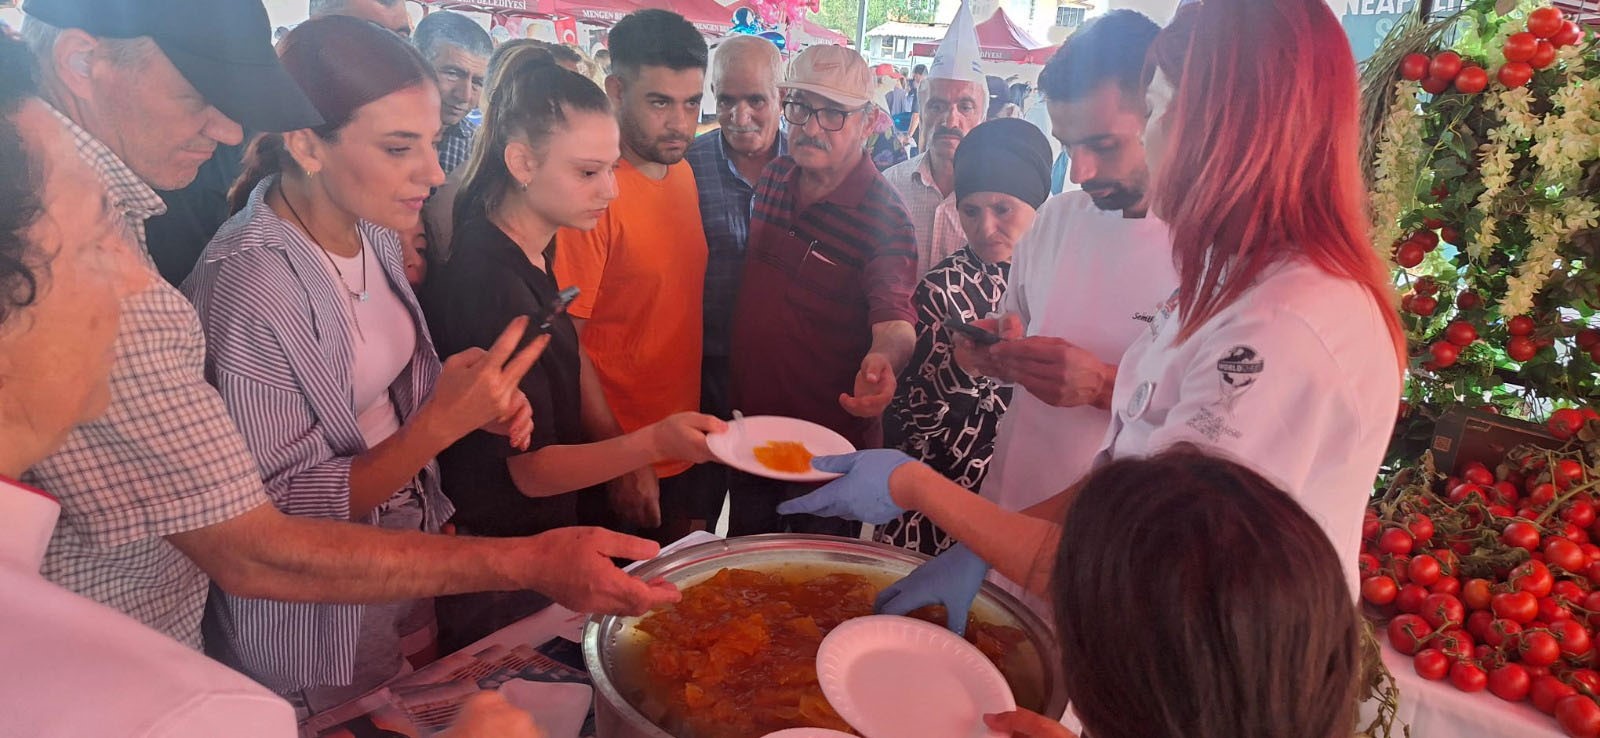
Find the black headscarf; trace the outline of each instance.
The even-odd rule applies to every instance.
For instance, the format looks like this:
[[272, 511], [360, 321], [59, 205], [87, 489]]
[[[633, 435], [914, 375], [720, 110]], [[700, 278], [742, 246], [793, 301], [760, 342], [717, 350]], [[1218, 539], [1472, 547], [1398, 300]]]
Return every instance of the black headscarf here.
[[1038, 209], [1050, 195], [1051, 181], [1051, 148], [1043, 133], [1033, 124], [1019, 118], [1002, 118], [985, 122], [972, 129], [962, 140], [954, 157], [955, 193], [958, 201], [970, 194], [982, 192], [997, 192], [1011, 195]]

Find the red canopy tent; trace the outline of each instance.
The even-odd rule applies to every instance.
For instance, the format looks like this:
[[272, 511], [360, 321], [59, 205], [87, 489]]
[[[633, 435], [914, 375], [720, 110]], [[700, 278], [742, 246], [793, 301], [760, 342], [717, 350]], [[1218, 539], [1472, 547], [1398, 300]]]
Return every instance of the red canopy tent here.
[[[1041, 65], [1047, 62], [1059, 47], [1038, 41], [1011, 20], [1001, 7], [987, 20], [975, 25], [975, 29], [980, 48], [980, 57], [985, 60]], [[938, 49], [938, 42], [923, 42], [913, 45], [913, 56], [932, 57]]]

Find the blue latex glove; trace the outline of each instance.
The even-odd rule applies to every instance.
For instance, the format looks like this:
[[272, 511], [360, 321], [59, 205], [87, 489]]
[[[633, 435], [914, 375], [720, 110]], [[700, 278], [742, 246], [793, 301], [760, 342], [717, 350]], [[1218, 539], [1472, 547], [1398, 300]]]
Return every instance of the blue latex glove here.
[[891, 500], [888, 478], [897, 467], [914, 460], [899, 451], [884, 449], [876, 449], [841, 455], [817, 457], [812, 460], [813, 467], [819, 471], [841, 473], [845, 475], [804, 496], [780, 504], [777, 510], [782, 515], [809, 514], [824, 517], [835, 517], [881, 525], [897, 518], [905, 511]]
[[929, 561], [881, 592], [874, 605], [875, 611], [881, 614], [904, 615], [914, 610], [931, 605], [944, 605], [948, 610], [947, 627], [958, 635], [964, 635], [970, 608], [990, 568], [988, 564], [963, 544], [957, 545]]

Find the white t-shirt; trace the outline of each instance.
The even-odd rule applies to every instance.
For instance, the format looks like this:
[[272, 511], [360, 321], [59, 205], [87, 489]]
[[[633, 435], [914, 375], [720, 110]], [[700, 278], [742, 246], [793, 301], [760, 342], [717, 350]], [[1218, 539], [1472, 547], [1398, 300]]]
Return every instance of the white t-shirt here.
[[0, 479], [0, 593], [0, 706], [0, 733], [33, 738], [78, 738], [82, 736], [117, 736], [121, 738], [291, 738], [296, 735], [295, 713], [288, 703], [255, 682], [115, 610], [61, 588], [38, 575], [38, 564], [60, 508], [53, 500]]
[[[1002, 311], [1019, 313], [1028, 336], [1056, 336], [1089, 350], [1105, 363], [1117, 365], [1127, 348], [1147, 330], [1155, 307], [1177, 287], [1167, 225], [1152, 217], [1129, 219], [1119, 211], [1100, 211], [1085, 192], [1079, 191], [1055, 195], [1041, 207], [1034, 225], [1016, 246]], [[1056, 408], [1017, 386], [1010, 406], [998, 425], [994, 456], [981, 494], [1008, 510], [1023, 510], [1055, 495], [1082, 477], [1089, 469], [1110, 421], [1110, 412], [1089, 406]]]
[[1295, 261], [1269, 269], [1251, 289], [1180, 345], [1172, 345], [1180, 327], [1174, 297], [1161, 304], [1155, 322], [1128, 351], [1120, 365], [1112, 406], [1116, 414], [1096, 461], [1149, 455], [1184, 441], [1232, 457], [1287, 490], [1329, 534], [1354, 594], [1363, 512], [1390, 438], [1401, 390], [1401, 372], [1379, 305], [1359, 284], [1331, 276], [1307, 262]]
[[399, 429], [400, 419], [389, 392], [391, 385], [412, 359], [416, 346], [417, 330], [411, 313], [389, 283], [371, 245], [366, 243], [358, 256], [345, 257], [327, 253], [328, 272], [338, 286], [341, 280], [351, 293], [362, 293], [364, 268], [367, 300], [350, 298], [348, 302], [354, 322], [352, 327], [354, 367], [352, 372], [353, 390], [352, 404], [362, 435], [369, 448], [377, 445]]

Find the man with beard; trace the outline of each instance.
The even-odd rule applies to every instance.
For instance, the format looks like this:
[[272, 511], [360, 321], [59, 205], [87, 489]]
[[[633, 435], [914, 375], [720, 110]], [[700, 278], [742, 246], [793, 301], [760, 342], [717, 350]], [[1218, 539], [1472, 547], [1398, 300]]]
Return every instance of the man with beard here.
[[[581, 384], [584, 428], [592, 442], [636, 430], [682, 411], [699, 411], [703, 296], [708, 254], [694, 172], [684, 159], [698, 124], [708, 49], [698, 31], [679, 14], [650, 8], [625, 16], [609, 33], [613, 69], [604, 86], [615, 108], [621, 134], [622, 157], [614, 173], [618, 194], [592, 231], [561, 229], [556, 238], [555, 274], [560, 284], [581, 289], [567, 310], [575, 320], [586, 359]], [[610, 504], [617, 523], [641, 528], [662, 542], [677, 539], [695, 527], [705, 527], [720, 511], [722, 491], [700, 488], [682, 475], [691, 465], [674, 461], [628, 475], [609, 485]]]
[[989, 99], [984, 75], [978, 70], [979, 48], [970, 12], [964, 2], [937, 51], [927, 78], [920, 123], [926, 128], [923, 153], [886, 169], [884, 176], [899, 195], [916, 230], [917, 274], [922, 275], [963, 246], [966, 240], [954, 206], [954, 155], [962, 139], [974, 127], [984, 122]]
[[417, 48], [433, 67], [441, 98], [441, 131], [437, 146], [440, 166], [447, 175], [462, 165], [470, 155], [477, 127], [467, 116], [477, 107], [483, 90], [488, 60], [494, 49], [490, 37], [481, 27], [464, 15], [449, 11], [435, 11], [419, 22], [415, 30], [413, 40]]
[[[789, 153], [768, 164], [756, 189], [748, 252], [734, 316], [731, 363], [733, 405], [749, 415], [780, 415], [811, 421], [836, 431], [860, 449], [882, 445], [881, 417], [915, 345], [914, 314], [909, 300], [917, 279], [914, 230], [897, 196], [863, 150], [874, 119], [872, 72], [858, 53], [840, 46], [812, 45], [792, 60], [784, 83], [784, 116], [789, 124]], [[729, 533], [739, 535], [785, 531], [854, 535], [855, 525], [841, 520], [776, 514], [777, 503], [808, 491], [806, 487], [736, 474], [732, 482]]]
[[1142, 331], [1150, 330], [1152, 306], [1165, 301], [1177, 287], [1166, 224], [1147, 216], [1148, 173], [1142, 140], [1145, 116], [1141, 79], [1146, 51], [1159, 29], [1150, 19], [1132, 10], [1115, 10], [1083, 26], [1049, 62], [1041, 76], [1054, 133], [1071, 157], [1070, 178], [1083, 189], [1058, 195], [1045, 202], [1032, 229], [1017, 244], [1000, 319], [976, 322], [1006, 339], [988, 348], [955, 335], [957, 361], [970, 372], [1013, 383], [1019, 388], [998, 427], [995, 453], [981, 492], [1009, 510], [1022, 510], [1060, 493], [1060, 481], [1084, 476], [1111, 420], [1110, 399], [1117, 361]]

